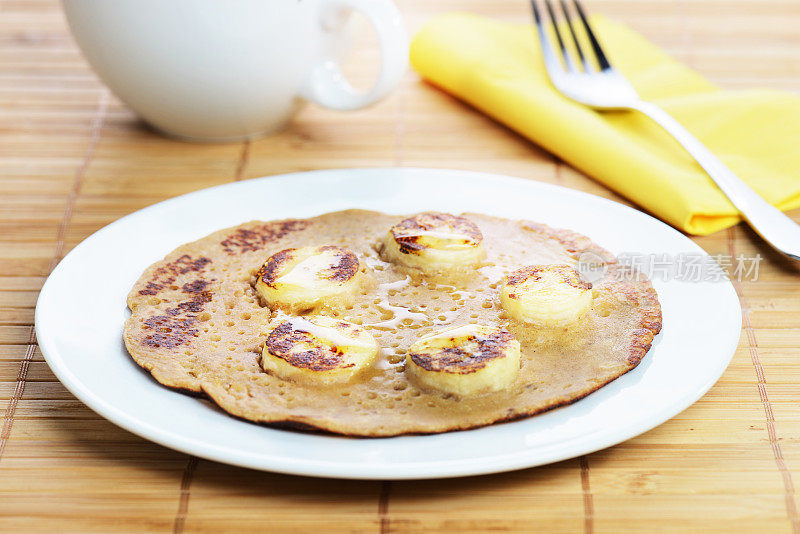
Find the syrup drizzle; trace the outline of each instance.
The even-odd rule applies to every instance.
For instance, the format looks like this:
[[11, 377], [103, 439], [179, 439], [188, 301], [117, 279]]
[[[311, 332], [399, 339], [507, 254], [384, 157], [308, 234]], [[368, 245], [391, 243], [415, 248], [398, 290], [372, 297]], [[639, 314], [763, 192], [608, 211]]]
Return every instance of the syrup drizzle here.
[[407, 274], [404, 279], [401, 279], [394, 282], [379, 284], [377, 288], [377, 297], [380, 301], [377, 305], [381, 310], [388, 314], [392, 314], [392, 318], [382, 321], [363, 326], [370, 328], [386, 330], [392, 330], [396, 329], [405, 321], [410, 321], [412, 324], [414, 321], [425, 322], [430, 320], [425, 313], [415, 312], [408, 308], [403, 306], [393, 304], [389, 301], [390, 291], [398, 291], [404, 289], [410, 285], [411, 277]]

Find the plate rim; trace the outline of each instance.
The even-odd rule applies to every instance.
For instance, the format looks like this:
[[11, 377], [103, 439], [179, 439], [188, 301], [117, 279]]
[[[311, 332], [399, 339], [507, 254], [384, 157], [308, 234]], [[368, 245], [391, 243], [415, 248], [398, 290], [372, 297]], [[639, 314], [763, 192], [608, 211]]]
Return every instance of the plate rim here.
[[[375, 473], [355, 470], [351, 463], [280, 457], [265, 461], [270, 455], [233, 451], [163, 429], [113, 406], [97, 395], [72, 372], [54, 340], [44, 331], [40, 319], [54, 274], [78, 251], [88, 246], [101, 235], [127, 223], [129, 219], [223, 188], [232, 189], [270, 181], [295, 179], [299, 176], [313, 177], [345, 173], [424, 172], [429, 174], [458, 175], [481, 181], [491, 180], [495, 183], [505, 183], [549, 190], [557, 194], [575, 195], [655, 222], [683, 240], [688, 247], [708, 257], [707, 252], [673, 227], [642, 211], [590, 193], [527, 178], [491, 173], [456, 169], [413, 167], [364, 167], [324, 169], [263, 176], [239, 182], [225, 183], [179, 195], [150, 205], [119, 218], [89, 235], [64, 256], [48, 276], [38, 296], [35, 312], [35, 328], [38, 345], [51, 370], [61, 383], [86, 406], [110, 422], [147, 440], [178, 451], [227, 464], [279, 473], [334, 478], [371, 480], [391, 479], [398, 480], [460, 477], [510, 471], [547, 464], [591, 453], [623, 442], [660, 425], [679, 414], [698, 400], [717, 382], [729, 365], [740, 340], [742, 319], [740, 302], [730, 281], [724, 282], [735, 306], [739, 316], [737, 333], [720, 352], [729, 355], [720, 360], [711, 379], [694, 394], [663, 406], [647, 419], [600, 439], [593, 439], [590, 446], [570, 445], [574, 441], [587, 441], [591, 435], [554, 443], [546, 448], [553, 452], [543, 455], [540, 447], [509, 453], [481, 457], [480, 463], [465, 460], [417, 462], [405, 462], [401, 464], [384, 464], [383, 471]], [[350, 439], [391, 440], [411, 437], [425, 439], [425, 435], [382, 438], [343, 438]]]

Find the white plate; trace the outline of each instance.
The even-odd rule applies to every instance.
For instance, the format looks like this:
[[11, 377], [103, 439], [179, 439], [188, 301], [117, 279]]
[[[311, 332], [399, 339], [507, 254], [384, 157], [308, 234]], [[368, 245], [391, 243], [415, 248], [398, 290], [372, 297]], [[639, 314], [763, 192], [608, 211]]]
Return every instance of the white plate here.
[[179, 245], [248, 220], [311, 216], [354, 206], [400, 214], [432, 209], [455, 212], [470, 211], [533, 220], [582, 232], [614, 253], [704, 254], [698, 246], [672, 228], [636, 210], [587, 194], [523, 179], [461, 171], [397, 168], [321, 171], [269, 177], [211, 188], [165, 201], [125, 217], [95, 233], [69, 253], [50, 276], [42, 290], [36, 310], [36, 330], [40, 347], [54, 373], [71, 392], [103, 417], [132, 432], [160, 444], [204, 458], [264, 470], [316, 476], [373, 479], [400, 479], [462, 476], [511, 470], [559, 461], [611, 446], [644, 432], [674, 416], [700, 398], [724, 372], [737, 345], [741, 323], [740, 305], [730, 282], [694, 282], [654, 279], [663, 309], [663, 330], [640, 366], [579, 402], [529, 419], [469, 431], [378, 439], [353, 439], [279, 430], [234, 419], [200, 400], [163, 388], [131, 361], [120, 337], [127, 314], [124, 298], [143, 270]]

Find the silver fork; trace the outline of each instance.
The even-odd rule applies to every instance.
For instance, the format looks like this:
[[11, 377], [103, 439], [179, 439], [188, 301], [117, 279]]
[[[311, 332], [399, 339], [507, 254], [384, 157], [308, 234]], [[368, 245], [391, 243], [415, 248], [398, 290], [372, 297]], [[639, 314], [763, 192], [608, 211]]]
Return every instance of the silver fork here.
[[[580, 22], [574, 22], [565, 0], [560, 0], [561, 8], [582, 66], [577, 66], [574, 58], [567, 48], [558, 27], [554, 10], [550, 0], [544, 1], [551, 22], [546, 22], [538, 6], [539, 0], [530, 0], [547, 72], [553, 84], [562, 94], [575, 101], [599, 110], [634, 110], [645, 114], [674, 137], [699, 164], [739, 211], [754, 230], [774, 248], [794, 260], [800, 260], [800, 227], [779, 210], [768, 203], [733, 173], [710, 151], [676, 120], [658, 106], [642, 100], [632, 86], [620, 72], [612, 67], [589, 24], [578, 0], [572, 0]], [[585, 33], [596, 62], [596, 67], [581, 46], [578, 37], [581, 25]], [[553, 28], [560, 53], [553, 47], [547, 33], [548, 25]]]

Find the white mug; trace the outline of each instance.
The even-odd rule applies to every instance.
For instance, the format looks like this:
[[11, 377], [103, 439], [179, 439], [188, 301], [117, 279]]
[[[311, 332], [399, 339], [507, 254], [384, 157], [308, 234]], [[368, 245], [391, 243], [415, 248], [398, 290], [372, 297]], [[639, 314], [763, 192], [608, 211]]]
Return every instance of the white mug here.
[[[408, 41], [400, 14], [391, 0], [62, 0], [72, 33], [90, 64], [106, 85], [144, 120], [168, 135], [199, 141], [231, 141], [255, 137], [282, 129], [305, 100], [341, 111], [365, 107], [385, 97], [398, 83], [408, 64]], [[362, 12], [375, 29], [381, 48], [381, 71], [371, 89], [358, 93], [346, 80], [337, 63], [346, 46], [346, 24], [353, 9]]]

